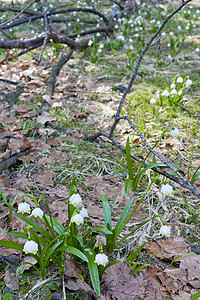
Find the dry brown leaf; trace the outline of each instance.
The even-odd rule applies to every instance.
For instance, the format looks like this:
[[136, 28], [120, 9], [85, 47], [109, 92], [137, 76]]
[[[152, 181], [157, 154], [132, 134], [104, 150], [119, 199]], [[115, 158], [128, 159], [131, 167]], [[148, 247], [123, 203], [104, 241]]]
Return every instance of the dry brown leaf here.
[[85, 292], [83, 293], [94, 295], [92, 296], [96, 297], [96, 295], [92, 288], [84, 281], [79, 278], [77, 279], [76, 280], [76, 281], [69, 279], [65, 282], [65, 287], [70, 290], [74, 291], [78, 291]]
[[[31, 264], [35, 265], [36, 263], [37, 265], [37, 262], [35, 258], [30, 256], [25, 256], [22, 261], [21, 263], [21, 267], [23, 271], [30, 269], [32, 266]], [[32, 263], [30, 264], [23, 264], [24, 262], [28, 263]]]
[[155, 257], [159, 258], [163, 258], [172, 260], [181, 254], [190, 253], [191, 251], [189, 245], [185, 242], [183, 238], [179, 237], [178, 238], [168, 239], [157, 239], [156, 241], [150, 242], [146, 245], [146, 248], [148, 252], [152, 253]]
[[13, 290], [15, 290], [19, 289], [19, 286], [18, 279], [14, 273], [13, 273], [9, 270], [8, 269], [5, 273], [4, 277], [4, 281], [7, 287]]
[[79, 274], [83, 275], [83, 273], [84, 271], [80, 268], [76, 262], [69, 257], [67, 258], [69, 259], [65, 260], [64, 265], [64, 275], [68, 278], [79, 278]]
[[133, 277], [131, 274], [131, 267], [129, 267], [124, 263], [120, 263], [111, 266], [105, 271], [102, 278], [104, 282], [103, 289], [104, 290], [103, 294], [107, 300], [109, 299], [124, 300], [132, 300], [137, 296], [141, 296], [141, 297], [145, 295], [145, 285], [147, 284], [147, 280], [146, 280], [142, 277]]
[[52, 171], [51, 171], [48, 170], [43, 173], [39, 174], [35, 176], [35, 181], [39, 184], [44, 187], [45, 186], [54, 186], [54, 181], [55, 173]]

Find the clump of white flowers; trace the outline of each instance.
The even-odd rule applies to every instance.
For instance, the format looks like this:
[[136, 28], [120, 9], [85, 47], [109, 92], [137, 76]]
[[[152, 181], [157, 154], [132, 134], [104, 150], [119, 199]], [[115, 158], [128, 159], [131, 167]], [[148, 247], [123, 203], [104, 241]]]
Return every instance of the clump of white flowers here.
[[159, 234], [163, 236], [170, 237], [170, 234], [171, 230], [170, 226], [164, 225], [162, 226], [161, 227], [159, 233]]
[[94, 262], [98, 264], [99, 265], [105, 266], [108, 262], [108, 256], [103, 253], [103, 254], [100, 253], [96, 255], [95, 258]]
[[163, 196], [167, 195], [171, 196], [172, 194], [172, 190], [173, 192], [172, 187], [172, 186], [168, 184], [164, 185], [161, 187], [161, 192]]

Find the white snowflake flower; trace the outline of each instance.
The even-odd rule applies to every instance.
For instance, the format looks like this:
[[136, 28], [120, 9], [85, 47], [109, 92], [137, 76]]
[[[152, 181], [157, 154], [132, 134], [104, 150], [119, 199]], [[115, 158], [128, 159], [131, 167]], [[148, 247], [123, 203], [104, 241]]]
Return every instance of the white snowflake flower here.
[[78, 194], [73, 194], [69, 199], [69, 203], [75, 206], [76, 208], [76, 206], [81, 205], [82, 201], [82, 200], [81, 196], [77, 193]]
[[188, 88], [191, 84], [192, 86], [192, 80], [188, 79], [187, 79], [185, 83], [185, 87]]
[[108, 262], [108, 256], [104, 254], [99, 253], [99, 255], [98, 253], [95, 257], [95, 261], [93, 261], [99, 265], [101, 265], [105, 266]]
[[32, 211], [31, 216], [38, 217], [42, 218], [44, 213], [43, 212], [40, 208], [36, 208]]
[[170, 132], [172, 136], [176, 138], [179, 134], [180, 136], [180, 133], [178, 129], [176, 127], [173, 131], [172, 129], [171, 132]]
[[150, 104], [152, 104], [156, 103], [156, 99], [154, 98], [153, 97], [150, 101]]
[[30, 215], [30, 205], [28, 203], [24, 202], [23, 202], [19, 204], [18, 207], [18, 214], [19, 212], [23, 214], [25, 213], [29, 213]]
[[170, 94], [168, 90], [165, 90], [162, 94], [162, 96], [169, 96]]
[[160, 235], [169, 237], [170, 236], [170, 232], [171, 230], [170, 226], [163, 225], [160, 229], [159, 233]]
[[172, 194], [172, 186], [168, 184], [164, 185], [161, 187], [161, 193], [164, 195], [162, 196], [169, 195], [171, 196]]
[[88, 217], [88, 210], [84, 208], [82, 208], [80, 212], [80, 214], [84, 220], [85, 217]]
[[81, 224], [83, 224], [83, 216], [82, 218], [81, 214], [75, 214], [71, 219], [72, 224], [74, 222], [79, 226]]
[[26, 254], [31, 253], [36, 254], [38, 250], [38, 244], [34, 241], [27, 241], [24, 246], [24, 249], [23, 250]]
[[177, 76], [177, 81], [176, 79], [177, 83], [183, 83], [183, 78], [179, 76], [178, 78]]

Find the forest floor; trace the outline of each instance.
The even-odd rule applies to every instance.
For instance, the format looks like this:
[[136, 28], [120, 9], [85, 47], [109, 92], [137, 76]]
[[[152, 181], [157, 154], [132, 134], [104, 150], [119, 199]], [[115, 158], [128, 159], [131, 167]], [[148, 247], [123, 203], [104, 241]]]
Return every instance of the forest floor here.
[[[113, 224], [116, 223], [123, 209], [131, 197], [137, 202], [145, 192], [154, 175], [154, 171], [148, 170], [141, 178], [135, 192], [131, 191], [125, 197], [125, 182], [128, 176], [126, 156], [105, 137], [99, 137], [94, 143], [83, 139], [100, 131], [108, 132], [113, 123], [116, 112], [125, 87], [127, 87], [136, 62], [143, 47], [167, 14], [172, 11], [174, 5], [158, 5], [149, 1], [149, 5], [144, 5], [131, 17], [136, 23], [127, 29], [122, 20], [114, 35], [82, 51], [74, 52], [71, 59], [64, 65], [57, 78], [54, 94], [49, 99], [50, 109], [40, 114], [41, 103], [47, 96], [45, 92], [52, 65], [56, 63], [63, 48], [59, 45], [47, 45], [40, 64], [36, 64], [41, 48], [0, 65], [0, 77], [23, 84], [23, 92], [19, 93], [18, 101], [8, 108], [8, 103], [1, 101], [17, 88], [11, 84], [0, 81], [0, 125], [1, 146], [0, 158], [3, 163], [14, 156], [15, 164], [1, 170], [0, 179], [1, 192], [10, 204], [15, 200], [14, 210], [26, 192], [32, 194], [37, 198], [42, 195], [46, 198], [53, 218], [65, 225], [68, 217], [67, 206], [71, 182], [75, 178], [77, 189], [83, 200], [84, 205], [88, 210], [90, 226], [103, 225], [104, 221], [102, 202], [102, 193], [109, 199], [112, 210]], [[159, 237], [159, 230], [162, 224], [162, 218], [156, 218], [147, 223], [123, 242], [118, 251], [113, 252], [111, 258], [124, 261], [107, 269], [102, 282], [102, 293], [100, 297], [96, 296], [91, 286], [83, 265], [76, 263], [68, 258], [65, 268], [65, 285], [68, 299], [159, 299], [188, 300], [198, 291], [200, 284], [200, 258], [196, 256], [181, 257], [171, 266], [172, 260], [180, 255], [193, 252], [199, 254], [200, 221], [199, 208], [199, 199], [187, 189], [160, 175], [147, 194], [121, 235], [123, 237], [143, 221], [160, 213], [171, 228], [171, 238]], [[157, 44], [149, 49], [142, 60], [137, 76], [123, 106], [122, 114], [127, 114], [149, 144], [153, 146], [167, 127], [166, 133], [154, 149], [169, 162], [177, 166], [180, 173], [189, 180], [200, 165], [199, 125], [200, 121], [200, 39], [199, 35], [200, 21], [200, 11], [196, 2], [191, 2], [166, 25], [161, 43], [162, 55], [157, 48]], [[17, 250], [0, 247], [0, 290], [3, 296], [7, 294], [12, 297], [4, 299], [22, 299], [26, 293], [40, 281], [35, 269], [22, 262], [29, 261], [35, 265], [36, 261]], [[125, 121], [121, 120], [116, 129], [114, 137], [124, 148], [129, 137], [132, 154], [143, 160], [148, 152], [140, 138]], [[24, 239], [7, 236], [6, 231], [24, 231], [24, 222], [13, 215], [10, 222], [8, 218], [10, 211], [2, 197], [0, 204], [0, 239], [4, 239], [24, 243]], [[49, 277], [56, 276], [51, 281], [41, 284], [26, 299], [62, 299], [62, 287], [54, 266], [49, 269]], [[185, 89], [181, 101], [176, 98], [155, 96], [162, 94], [164, 90], [173, 90], [170, 86], [174, 81], [177, 92], [182, 91], [182, 84], [177, 82], [177, 76], [192, 80], [192, 85]], [[125, 262], [130, 252], [141, 246], [145, 242], [145, 247], [137, 257], [138, 265], [149, 264], [134, 276], [131, 275], [131, 266]], [[161, 192], [161, 186], [167, 183], [173, 186], [172, 196], [164, 197]], [[170, 132], [177, 127], [180, 133], [179, 137], [173, 137]], [[16, 276], [16, 270], [20, 265], [24, 271], [22, 275]], [[20, 29], [9, 33], [16, 37], [21, 34]], [[199, 190], [200, 180], [197, 178], [193, 185]], [[136, 174], [140, 165], [135, 161], [133, 167]], [[146, 161], [151, 164], [154, 158], [151, 154]], [[34, 203], [28, 196], [26, 200], [34, 208]], [[0, 49], [1, 57], [5, 57], [5, 51]], [[25, 27], [22, 27], [24, 34], [28, 34]], [[42, 208], [46, 210], [45, 203], [41, 202]], [[149, 101], [155, 97], [155, 105]], [[34, 26], [30, 24], [29, 31], [33, 30]], [[85, 281], [81, 280], [79, 274], [84, 277]]]

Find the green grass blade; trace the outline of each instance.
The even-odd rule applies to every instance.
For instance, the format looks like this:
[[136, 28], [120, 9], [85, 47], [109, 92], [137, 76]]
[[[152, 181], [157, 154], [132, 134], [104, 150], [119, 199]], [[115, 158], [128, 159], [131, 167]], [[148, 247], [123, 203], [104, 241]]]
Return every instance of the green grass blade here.
[[115, 242], [117, 238], [123, 229], [124, 227], [124, 223], [128, 215], [133, 202], [133, 198], [131, 198], [125, 207], [117, 223], [115, 228], [113, 230], [113, 242]]
[[42, 227], [32, 220], [28, 218], [23, 215], [19, 214], [15, 212], [13, 212], [14, 215], [28, 224], [32, 226], [33, 226], [34, 229], [38, 231], [48, 239], [51, 240], [52, 238], [52, 236], [44, 229]]
[[103, 193], [102, 197], [102, 201], [104, 213], [104, 223], [106, 228], [110, 230], [112, 230], [111, 217], [111, 208], [107, 198]]
[[86, 257], [87, 255], [88, 261], [88, 266], [89, 272], [93, 287], [96, 293], [96, 294], [100, 296], [100, 283], [98, 267], [96, 263], [94, 262], [95, 258], [95, 257], [93, 253], [90, 249], [86, 249], [85, 252]]
[[108, 234], [112, 234], [114, 233], [103, 226], [94, 226], [92, 230], [91, 229], [90, 233], [94, 232], [98, 232], [102, 233], [106, 235]]
[[46, 255], [44, 263], [45, 267], [47, 266], [48, 262], [51, 257], [51, 256], [53, 253], [53, 251], [54, 253], [56, 249], [62, 242], [63, 241], [59, 241], [55, 244], [49, 249], [47, 254]]
[[145, 264], [141, 266], [131, 272], [132, 275], [134, 275], [142, 269], [149, 266], [149, 264]]
[[21, 251], [23, 251], [24, 245], [14, 242], [10, 241], [0, 240], [0, 245], [8, 248], [15, 249]]
[[195, 300], [200, 298], [200, 291], [197, 292], [197, 293], [190, 298], [190, 300]]
[[19, 238], [28, 239], [26, 234], [21, 232], [7, 232], [6, 234], [10, 236], [16, 237]]
[[56, 252], [65, 251], [70, 254], [72, 254], [87, 262], [88, 262], [87, 254], [86, 256], [83, 252], [76, 248], [71, 246], [65, 246], [63, 247], [62, 247], [56, 250]]
[[126, 159], [128, 171], [129, 176], [130, 180], [133, 180], [133, 171], [132, 160], [130, 150], [129, 138], [128, 136], [126, 143]]
[[125, 183], [125, 196], [128, 196], [131, 186], [133, 182], [133, 180], [132, 180], [129, 178], [128, 178]]
[[170, 265], [170, 268], [174, 262], [175, 261], [180, 258], [182, 257], [189, 256], [194, 256], [199, 257], [199, 255], [191, 253], [185, 253], [187, 254], [182, 254], [178, 256], [174, 259], [172, 261]]
[[[56, 219], [52, 218], [53, 226], [55, 231], [59, 234], [61, 234], [64, 230], [65, 232], [65, 229]], [[46, 219], [50, 222], [50, 217], [46, 215]]]

